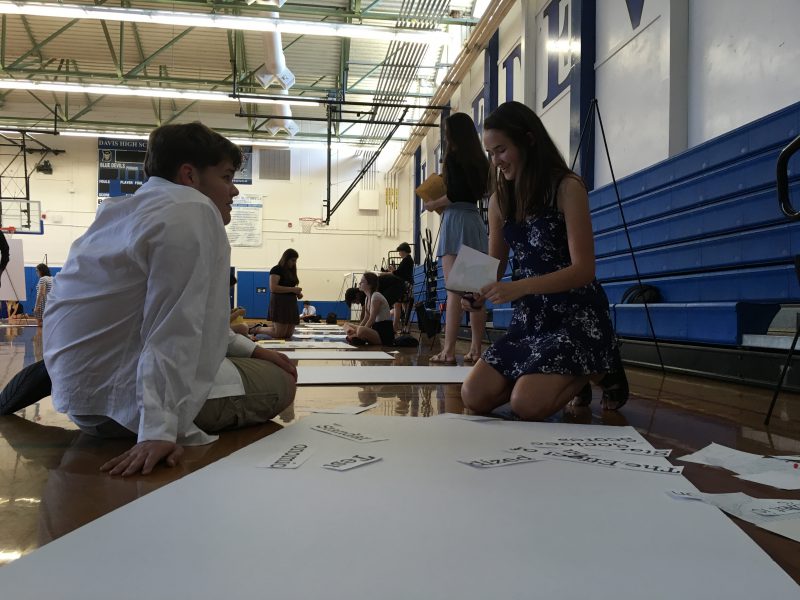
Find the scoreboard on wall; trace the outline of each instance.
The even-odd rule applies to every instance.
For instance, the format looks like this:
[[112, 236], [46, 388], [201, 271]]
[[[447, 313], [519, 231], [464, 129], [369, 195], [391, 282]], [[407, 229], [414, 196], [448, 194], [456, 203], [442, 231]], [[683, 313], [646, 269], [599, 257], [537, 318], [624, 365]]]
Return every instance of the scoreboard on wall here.
[[144, 169], [144, 159], [147, 147], [147, 140], [138, 140], [99, 138], [98, 143], [99, 160], [98, 181], [98, 197], [115, 197], [134, 193], [145, 182]]
[[[99, 165], [98, 174], [98, 198], [114, 197], [133, 194], [145, 183], [144, 164], [145, 155], [147, 148], [147, 140], [137, 140], [106, 138], [98, 138]], [[243, 156], [243, 163], [233, 179], [235, 184], [252, 184], [252, 146], [240, 146]]]

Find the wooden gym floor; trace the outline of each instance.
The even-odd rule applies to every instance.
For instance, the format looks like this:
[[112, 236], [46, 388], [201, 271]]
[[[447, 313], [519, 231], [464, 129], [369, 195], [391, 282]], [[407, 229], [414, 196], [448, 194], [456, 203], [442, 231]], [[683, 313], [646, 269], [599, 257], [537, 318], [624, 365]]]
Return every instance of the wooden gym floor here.
[[[372, 407], [365, 414], [424, 418], [444, 412], [463, 412], [458, 385], [390, 385], [299, 387], [295, 403], [271, 423], [221, 435], [220, 441], [208, 446], [187, 448], [181, 465], [173, 469], [162, 467], [148, 477], [112, 478], [98, 471], [100, 464], [125, 450], [125, 443], [100, 441], [80, 433], [64, 415], [55, 412], [48, 398], [12, 416], [0, 417], [0, 567], [86, 523], [301, 419], [314, 407], [354, 404]], [[745, 387], [696, 378], [666, 375], [654, 371], [628, 370], [633, 397], [620, 412], [602, 412], [597, 388], [592, 406], [556, 416], [555, 421], [633, 426], [657, 448], [673, 448], [673, 458], [692, 452], [714, 442], [756, 454], [800, 454], [800, 395], [782, 394], [769, 429], [761, 424], [772, 394], [769, 390]], [[0, 327], [0, 385], [4, 385], [19, 369], [41, 358], [41, 330], [35, 327]], [[724, 470], [686, 463], [684, 475], [704, 493], [743, 492], [755, 497], [800, 498], [800, 492], [787, 492], [739, 480]], [[800, 545], [736, 519], [732, 519], [800, 584]], [[425, 365], [433, 353], [425, 343], [418, 349], [401, 349], [394, 360], [396, 365]], [[316, 366], [341, 364], [341, 361], [306, 361]]]

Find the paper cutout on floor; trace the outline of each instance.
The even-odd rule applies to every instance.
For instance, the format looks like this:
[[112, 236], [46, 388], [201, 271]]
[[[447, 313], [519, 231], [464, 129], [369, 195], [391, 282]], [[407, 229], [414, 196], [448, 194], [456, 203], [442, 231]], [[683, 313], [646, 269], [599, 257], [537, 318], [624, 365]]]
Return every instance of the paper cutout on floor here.
[[737, 475], [736, 477], [743, 480], [770, 486], [775, 488], [787, 490], [800, 490], [800, 470], [793, 470], [769, 471], [760, 473]]
[[354, 456], [335, 460], [322, 465], [323, 468], [338, 471], [346, 471], [377, 462], [382, 460], [382, 457], [372, 456], [352, 455]]
[[774, 456], [770, 456], [770, 458], [781, 460], [783, 461], [794, 462], [800, 463], [800, 455], [796, 455], [780, 456], [772, 455]]
[[298, 443], [293, 445], [289, 448], [273, 455], [264, 462], [261, 466], [262, 468], [279, 469], [296, 469], [308, 460], [313, 453], [311, 445], [306, 443]]
[[668, 475], [678, 475], [682, 473], [683, 467], [676, 467], [672, 465], [659, 465], [637, 461], [631, 458], [617, 459], [607, 456], [595, 455], [576, 450], [564, 449], [555, 450], [540, 448], [533, 448], [529, 446], [517, 446], [506, 450], [512, 453], [524, 452], [537, 458], [546, 459], [561, 460], [611, 468], [638, 471]]
[[698, 492], [678, 491], [673, 490], [667, 493], [673, 498], [701, 500], [706, 503], [713, 505], [731, 515], [788, 538], [800, 542], [800, 500], [786, 499], [757, 499], [742, 493], [718, 494], [706, 494]]
[[479, 293], [482, 288], [497, 281], [497, 275], [499, 260], [462, 244], [448, 277], [446, 290], [461, 294], [468, 293]]
[[476, 458], [472, 459], [461, 459], [457, 462], [477, 468], [489, 468], [509, 466], [535, 462], [540, 462], [536, 459], [527, 455], [518, 453], [514, 456], [507, 457], [505, 456]]
[[723, 468], [739, 475], [751, 475], [776, 471], [794, 470], [793, 463], [772, 458], [766, 458], [761, 455], [742, 452], [713, 442], [708, 446], [690, 455], [676, 458], [680, 461], [694, 463]]
[[631, 437], [588, 437], [586, 438], [560, 438], [554, 441], [531, 441], [524, 445], [529, 447], [562, 449], [567, 448], [574, 449], [578, 448], [590, 451], [615, 452], [634, 455], [668, 457], [672, 451], [668, 449], [656, 449], [644, 447], [645, 443], [641, 440]]
[[311, 430], [331, 435], [352, 441], [362, 443], [369, 443], [374, 442], [385, 441], [389, 438], [378, 438], [371, 435], [359, 432], [346, 430], [342, 425], [336, 423], [330, 424], [323, 424], [310, 427]]

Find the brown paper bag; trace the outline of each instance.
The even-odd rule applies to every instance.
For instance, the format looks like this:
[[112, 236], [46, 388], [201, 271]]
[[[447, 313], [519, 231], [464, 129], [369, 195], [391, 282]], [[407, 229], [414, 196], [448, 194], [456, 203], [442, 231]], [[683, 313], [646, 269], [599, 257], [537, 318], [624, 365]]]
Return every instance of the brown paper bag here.
[[437, 199], [445, 195], [447, 191], [445, 185], [443, 178], [438, 174], [434, 173], [427, 178], [420, 186], [416, 188], [415, 193], [425, 201], [429, 201]]

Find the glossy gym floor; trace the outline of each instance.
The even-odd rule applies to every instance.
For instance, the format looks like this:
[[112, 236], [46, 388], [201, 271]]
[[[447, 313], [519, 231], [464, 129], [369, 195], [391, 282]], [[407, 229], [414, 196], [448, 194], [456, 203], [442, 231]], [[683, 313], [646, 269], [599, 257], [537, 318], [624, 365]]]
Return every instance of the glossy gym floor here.
[[[371, 407], [365, 414], [424, 418], [444, 412], [464, 412], [457, 385], [402, 385], [300, 387], [294, 405], [269, 424], [223, 434], [218, 442], [208, 446], [187, 448], [181, 465], [174, 468], [161, 467], [148, 477], [114, 478], [99, 472], [99, 465], [126, 449], [125, 442], [101, 441], [80, 433], [66, 416], [55, 412], [48, 398], [12, 416], [0, 417], [0, 567], [115, 509], [305, 417], [312, 407], [353, 403]], [[628, 370], [633, 397], [620, 412], [602, 412], [596, 387], [592, 406], [555, 416], [556, 421], [633, 426], [657, 448], [673, 448], [673, 459], [715, 442], [752, 453], [800, 454], [800, 395], [782, 394], [769, 428], [762, 426], [772, 391], [643, 370]], [[41, 330], [35, 327], [5, 327], [0, 328], [0, 385], [4, 385], [19, 369], [41, 358]], [[739, 480], [724, 470], [686, 463], [684, 475], [704, 493], [743, 492], [755, 497], [800, 498], [800, 492], [789, 492]], [[733, 520], [800, 584], [800, 544], [738, 520]], [[434, 351], [425, 343], [418, 349], [400, 349], [394, 365], [424, 365]], [[313, 361], [314, 366], [348, 364], [354, 361]]]

